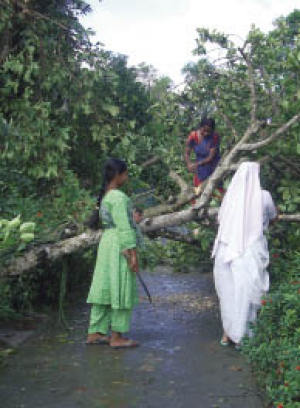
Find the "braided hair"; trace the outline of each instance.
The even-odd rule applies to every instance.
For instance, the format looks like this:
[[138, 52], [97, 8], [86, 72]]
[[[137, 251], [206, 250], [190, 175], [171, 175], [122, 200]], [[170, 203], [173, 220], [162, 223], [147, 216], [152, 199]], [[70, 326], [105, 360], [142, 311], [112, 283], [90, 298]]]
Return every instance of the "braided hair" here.
[[90, 228], [96, 230], [100, 228], [100, 223], [99, 212], [100, 206], [109, 184], [117, 175], [124, 173], [127, 169], [127, 164], [122, 160], [114, 158], [110, 158], [112, 159], [107, 160], [104, 166], [103, 173], [103, 181], [99, 193], [97, 200], [97, 204], [95, 209], [86, 224]]

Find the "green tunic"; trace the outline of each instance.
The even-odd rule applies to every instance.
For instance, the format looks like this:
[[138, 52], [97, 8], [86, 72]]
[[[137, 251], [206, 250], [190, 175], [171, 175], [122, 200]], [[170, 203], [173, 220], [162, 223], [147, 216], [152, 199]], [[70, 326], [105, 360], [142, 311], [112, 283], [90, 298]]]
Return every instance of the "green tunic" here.
[[119, 190], [110, 190], [104, 197], [101, 204], [100, 213], [104, 230], [98, 249], [97, 259], [87, 303], [102, 305], [110, 305], [112, 309], [132, 309], [134, 305], [138, 303], [136, 279], [135, 273], [130, 270], [128, 263], [122, 252], [126, 249], [136, 248], [136, 235], [135, 224], [132, 217], [132, 209], [131, 202], [127, 195]]

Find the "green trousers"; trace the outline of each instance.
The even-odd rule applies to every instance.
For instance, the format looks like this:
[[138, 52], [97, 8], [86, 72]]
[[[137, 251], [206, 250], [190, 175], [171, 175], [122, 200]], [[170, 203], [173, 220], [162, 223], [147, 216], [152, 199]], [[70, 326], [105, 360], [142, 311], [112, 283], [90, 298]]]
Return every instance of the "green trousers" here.
[[95, 333], [99, 332], [103, 334], [107, 334], [110, 329], [116, 332], [124, 333], [129, 331], [132, 313], [132, 309], [112, 309], [110, 305], [103, 305], [93, 304], [91, 308], [90, 323], [88, 331], [89, 334]]

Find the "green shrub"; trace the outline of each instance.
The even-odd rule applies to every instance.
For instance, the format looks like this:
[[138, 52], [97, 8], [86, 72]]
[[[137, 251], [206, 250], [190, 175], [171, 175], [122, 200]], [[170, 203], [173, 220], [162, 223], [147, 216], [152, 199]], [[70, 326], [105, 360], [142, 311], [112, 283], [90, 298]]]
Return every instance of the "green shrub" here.
[[27, 244], [34, 240], [35, 236], [34, 232], [36, 224], [33, 222], [28, 222], [22, 223], [20, 214], [11, 220], [5, 219], [4, 218], [0, 219], [0, 256], [4, 258], [6, 255], [13, 254], [22, 250], [26, 248]]
[[[20, 255], [21, 251], [46, 242], [55, 242], [62, 239], [66, 226], [74, 228], [74, 235], [79, 234], [83, 228], [82, 222], [87, 216], [94, 204], [93, 199], [88, 192], [81, 187], [75, 174], [67, 170], [63, 172], [61, 178], [51, 182], [42, 180], [35, 182], [17, 171], [11, 171], [2, 167], [0, 171], [1, 180], [0, 185], [0, 251], [1, 267], [5, 267], [13, 257]], [[38, 268], [19, 277], [0, 278], [0, 319], [12, 318], [15, 314], [24, 312], [49, 305], [57, 305], [59, 292], [62, 265], [61, 261], [53, 265], [43, 265]], [[70, 258], [69, 263], [73, 278], [68, 283], [68, 287], [73, 287], [77, 281], [83, 283], [86, 279], [87, 265], [91, 265], [84, 254], [80, 253]], [[22, 219], [27, 221], [22, 223]]]
[[253, 327], [255, 336], [245, 340], [243, 349], [255, 369], [258, 380], [265, 389], [268, 398], [276, 407], [293, 408], [300, 407], [300, 289], [300, 253], [288, 254], [288, 257], [279, 257], [276, 252], [273, 256], [274, 264], [272, 268], [274, 283], [270, 292], [262, 301], [262, 307], [257, 322]]

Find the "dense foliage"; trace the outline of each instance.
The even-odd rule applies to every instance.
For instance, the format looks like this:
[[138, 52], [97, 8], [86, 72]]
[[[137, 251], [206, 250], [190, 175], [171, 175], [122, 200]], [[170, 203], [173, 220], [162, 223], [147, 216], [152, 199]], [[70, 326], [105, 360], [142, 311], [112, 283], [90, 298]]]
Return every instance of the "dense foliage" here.
[[[79, 15], [91, 12], [88, 4], [81, 0], [29, 0], [25, 2], [13, 0], [1, 0], [0, 29], [0, 253], [2, 265], [26, 249], [41, 242], [56, 241], [64, 237], [66, 225], [73, 235], [83, 230], [82, 222], [94, 204], [94, 198], [101, 182], [102, 163], [109, 155], [125, 158], [129, 165], [131, 180], [126, 188], [139, 205], [146, 207], [164, 201], [178, 192], [178, 188], [168, 176], [169, 170], [174, 170], [191, 184], [191, 177], [182, 161], [186, 135], [198, 124], [202, 116], [210, 114], [216, 118], [218, 131], [221, 135], [223, 153], [236, 142], [248, 125], [252, 103], [247, 78], [247, 67], [230, 35], [199, 28], [195, 53], [199, 60], [184, 67], [185, 83], [183, 89], [174, 88], [170, 78], [159, 77], [153, 67], [142, 64], [136, 67], [129, 67], [125, 56], [115, 54], [91, 42], [91, 34], [79, 22]], [[299, 287], [297, 283], [299, 279], [299, 254], [296, 250], [300, 232], [298, 225], [281, 223], [273, 228], [270, 238], [273, 253], [281, 256], [272, 260], [272, 291], [266, 300], [257, 327], [257, 337], [248, 344], [246, 350], [266, 385], [269, 398], [286, 407], [294, 407], [298, 397], [296, 391], [299, 379], [296, 357], [299, 353], [299, 321]], [[266, 34], [254, 27], [249, 33], [245, 49], [251, 60], [257, 95], [257, 116], [272, 124], [263, 131], [267, 134], [290, 118], [300, 109], [300, 44], [299, 40], [300, 10], [296, 11], [277, 20], [273, 30]], [[262, 172], [263, 183], [271, 192], [281, 211], [291, 213], [299, 211], [300, 124], [266, 147], [248, 155], [251, 160], [267, 156]], [[23, 277], [3, 279], [0, 284], [0, 316], [11, 317], [16, 310], [23, 311], [38, 305], [57, 302], [63, 265], [48, 265]], [[154, 265], [163, 255], [178, 270], [184, 271], [208, 259], [214, 230], [207, 226], [202, 228], [198, 236], [202, 250], [182, 244], [168, 242], [164, 248], [154, 242], [144, 258], [148, 266]], [[93, 256], [78, 254], [68, 260], [74, 285], [86, 279], [86, 271], [91, 269]], [[154, 155], [162, 158], [158, 165], [143, 168], [143, 163]], [[151, 195], [139, 198], [145, 190], [151, 190]], [[217, 47], [219, 51], [215, 59], [213, 50]], [[18, 216], [25, 227], [20, 228]], [[186, 227], [196, 228], [195, 223]]]
[[285, 253], [277, 248], [278, 252], [273, 251], [273, 259], [271, 272], [272, 282], [271, 291], [262, 301], [262, 308], [257, 323], [254, 327], [254, 337], [245, 341], [244, 351], [255, 369], [258, 381], [265, 390], [269, 401], [275, 402], [275, 407], [294, 408], [300, 406], [300, 363], [299, 359], [300, 329], [299, 325], [300, 305], [300, 273], [299, 252]]

